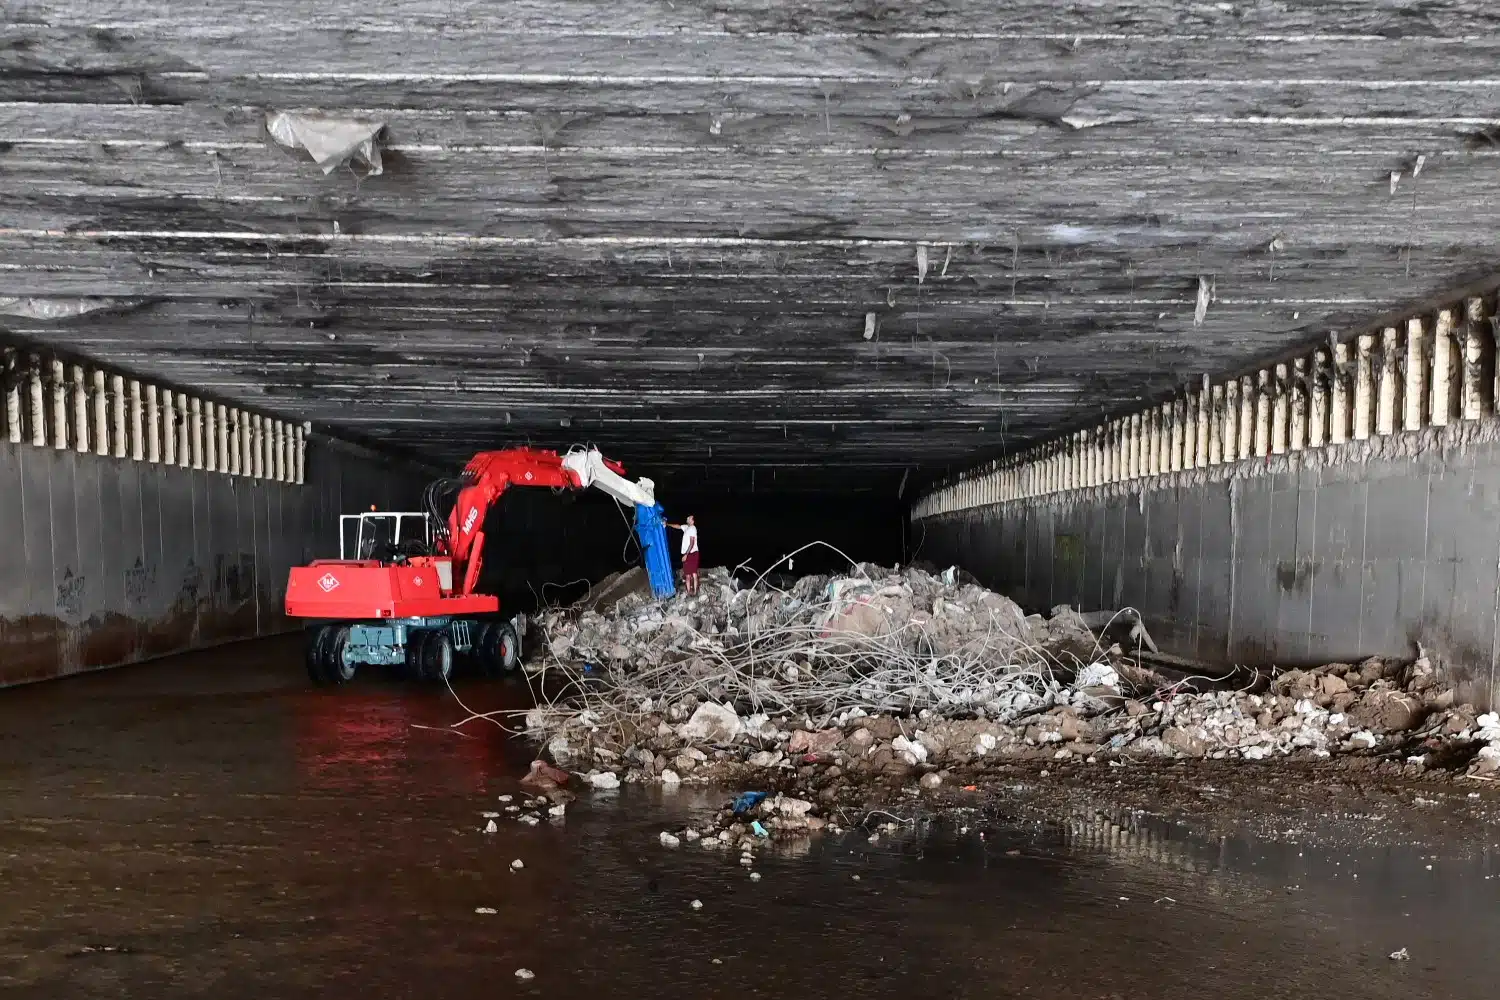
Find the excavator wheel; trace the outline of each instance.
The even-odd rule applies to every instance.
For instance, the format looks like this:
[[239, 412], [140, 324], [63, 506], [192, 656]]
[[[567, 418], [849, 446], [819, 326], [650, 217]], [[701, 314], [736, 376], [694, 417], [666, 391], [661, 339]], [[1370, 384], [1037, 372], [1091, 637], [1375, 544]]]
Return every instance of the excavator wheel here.
[[407, 634], [407, 643], [405, 649], [405, 676], [407, 680], [419, 681], [425, 679], [425, 674], [423, 654], [426, 642], [432, 633], [425, 631], [409, 630]]
[[521, 647], [519, 636], [511, 622], [493, 622], [485, 624], [482, 642], [477, 646], [478, 658], [483, 673], [487, 676], [500, 676], [516, 669], [520, 661]]
[[334, 631], [334, 626], [325, 625], [307, 630], [305, 636], [305, 664], [308, 675], [313, 684], [320, 686], [327, 683], [324, 672], [324, 663], [326, 656], [326, 651]]
[[513, 623], [504, 622], [493, 629], [496, 637], [493, 643], [495, 650], [494, 662], [499, 673], [509, 673], [517, 669], [520, 663], [522, 650], [520, 637]]
[[421, 659], [424, 678], [435, 683], [446, 683], [450, 681], [453, 670], [455, 655], [454, 643], [446, 630], [430, 632], [422, 643]]
[[483, 677], [492, 674], [487, 657], [486, 652], [493, 627], [493, 623], [486, 621], [480, 621], [474, 626], [468, 660], [475, 672]]
[[329, 634], [324, 644], [321, 666], [325, 684], [338, 685], [345, 684], [354, 679], [358, 665], [344, 661], [344, 652], [349, 636], [349, 626], [331, 626], [328, 630]]

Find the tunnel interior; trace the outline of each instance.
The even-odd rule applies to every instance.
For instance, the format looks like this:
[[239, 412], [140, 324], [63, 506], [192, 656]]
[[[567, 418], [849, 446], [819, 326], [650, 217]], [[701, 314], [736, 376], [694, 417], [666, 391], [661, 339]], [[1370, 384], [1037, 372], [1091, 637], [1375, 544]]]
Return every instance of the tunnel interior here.
[[[5, 2], [0, 68], [0, 301], [9, 441], [54, 444], [57, 426], [111, 407], [139, 381], [202, 405], [209, 424], [253, 412], [297, 449], [308, 434], [392, 469], [387, 487], [321, 457], [316, 497], [188, 502], [198, 524], [220, 512], [228, 562], [265, 559], [256, 600], [272, 608], [282, 568], [261, 538], [278, 516], [298, 524], [277, 560], [325, 550], [328, 517], [375, 501], [414, 505], [413, 490], [489, 448], [593, 445], [655, 483], [669, 516], [699, 513], [708, 562], [758, 566], [818, 539], [858, 560], [970, 562], [992, 584], [1020, 578], [1029, 605], [1128, 602], [1123, 568], [1058, 565], [1046, 581], [1031, 578], [1077, 540], [1092, 556], [1110, 530], [1043, 525], [1002, 547], [909, 513], [955, 475], [1259, 366], [1394, 322], [1496, 272], [1496, 247], [1473, 222], [1493, 204], [1494, 125], [1479, 112], [1500, 97], [1484, 5], [1316, 4], [933, 4], [761, 2], [373, 3], [352, 14], [293, 0], [238, 5], [125, 3], [103, 24], [89, 2]], [[631, 557], [629, 537], [608, 504], [507, 497], [489, 582], [514, 606], [535, 604], [540, 589], [606, 573]], [[70, 599], [88, 543], [36, 536], [35, 549], [76, 554], [51, 560], [49, 584], [15, 583], [10, 620], [79, 622]], [[1221, 596], [1177, 582], [1157, 587], [1166, 619], [1238, 617]], [[55, 469], [15, 462], [15, 481], [77, 482], [76, 457]], [[1294, 548], [1253, 587], [1311, 577]], [[219, 544], [211, 538], [160, 577], [191, 579]], [[157, 612], [233, 601], [226, 595], [177, 600], [164, 582]], [[832, 548], [797, 556], [798, 571], [830, 568]], [[120, 559], [153, 565], [149, 544]], [[1148, 545], [1131, 567], [1163, 558]]]

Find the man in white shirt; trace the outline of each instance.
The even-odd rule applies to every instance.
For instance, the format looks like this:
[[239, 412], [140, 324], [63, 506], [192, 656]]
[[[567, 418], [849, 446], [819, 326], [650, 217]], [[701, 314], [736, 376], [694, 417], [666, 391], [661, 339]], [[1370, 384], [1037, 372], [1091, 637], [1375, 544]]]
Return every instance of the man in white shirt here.
[[686, 519], [686, 524], [667, 524], [667, 527], [682, 531], [681, 553], [682, 557], [682, 568], [686, 593], [691, 597], [698, 593], [700, 559], [698, 541], [698, 530], [695, 525], [694, 517], [690, 515]]

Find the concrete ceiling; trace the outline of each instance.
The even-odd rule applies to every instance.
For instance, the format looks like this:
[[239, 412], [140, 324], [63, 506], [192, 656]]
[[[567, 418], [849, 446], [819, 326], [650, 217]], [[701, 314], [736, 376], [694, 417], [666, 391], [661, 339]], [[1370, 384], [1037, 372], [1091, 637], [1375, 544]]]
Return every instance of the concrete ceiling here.
[[[1483, 1], [1178, 2], [678, 0], [366, 2], [350, 8], [290, 0], [55, 2], [7, 4], [0, 39], [0, 295], [121, 296], [132, 308], [55, 323], [0, 316], [0, 329], [449, 462], [509, 440], [557, 445], [588, 439], [673, 487], [811, 489], [888, 491], [1084, 419], [1371, 317], [1495, 269], [1500, 160], [1500, 34]], [[384, 173], [320, 169], [266, 137], [266, 113], [296, 108], [383, 123]]]

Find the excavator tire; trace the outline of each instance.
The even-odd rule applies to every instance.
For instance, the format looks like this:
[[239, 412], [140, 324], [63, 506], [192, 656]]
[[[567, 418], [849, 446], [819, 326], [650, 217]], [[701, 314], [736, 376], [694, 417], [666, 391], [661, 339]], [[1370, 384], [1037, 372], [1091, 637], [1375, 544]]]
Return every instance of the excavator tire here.
[[321, 686], [327, 683], [324, 671], [324, 663], [327, 647], [334, 631], [334, 626], [325, 625], [307, 630], [305, 634], [305, 663], [308, 675], [313, 684]]
[[455, 652], [453, 641], [446, 630], [430, 632], [423, 641], [421, 659], [425, 680], [441, 684], [450, 682], [454, 666]]
[[503, 674], [513, 672], [519, 667], [522, 651], [521, 640], [513, 622], [505, 622], [496, 626], [493, 631], [496, 637], [493, 641], [495, 651], [494, 662], [498, 673]]
[[484, 676], [497, 677], [515, 670], [520, 662], [521, 647], [519, 635], [511, 622], [492, 622], [484, 624], [481, 641], [476, 646], [478, 663]]
[[407, 634], [407, 644], [405, 648], [405, 676], [407, 680], [418, 681], [425, 679], [425, 674], [423, 654], [426, 642], [432, 633], [425, 631], [409, 630]]
[[329, 630], [329, 636], [324, 645], [324, 653], [322, 660], [323, 683], [333, 685], [342, 685], [354, 680], [358, 665], [344, 662], [343, 653], [350, 635], [348, 626], [331, 626]]
[[475, 625], [472, 637], [472, 643], [468, 656], [468, 660], [475, 673], [482, 676], [488, 676], [492, 673], [487, 656], [487, 649], [493, 627], [493, 623], [486, 621], [480, 621]]

